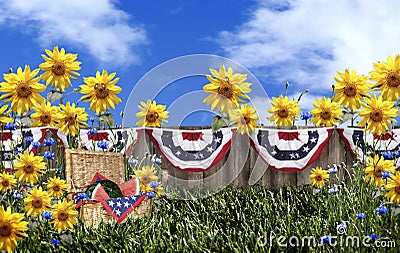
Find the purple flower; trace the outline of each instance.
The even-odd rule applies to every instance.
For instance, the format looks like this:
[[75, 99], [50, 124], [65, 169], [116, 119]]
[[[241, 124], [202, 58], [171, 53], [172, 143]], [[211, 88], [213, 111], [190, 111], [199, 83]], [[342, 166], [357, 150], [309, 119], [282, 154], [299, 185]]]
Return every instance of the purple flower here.
[[51, 242], [53, 245], [57, 245], [60, 244], [60, 240], [56, 239], [52, 239]]
[[99, 141], [98, 143], [97, 141], [97, 146], [102, 149], [104, 150], [109, 148], [108, 147], [109, 143], [106, 141]]
[[356, 220], [362, 219], [366, 218], [366, 214], [364, 213], [359, 213], [357, 214], [356, 215]]
[[39, 148], [41, 145], [39, 142], [32, 142], [32, 148]]
[[8, 130], [16, 130], [16, 125], [14, 123], [10, 122], [9, 122], [5, 124], [5, 129]]
[[92, 135], [97, 133], [98, 132], [96, 128], [91, 128], [88, 133]]
[[47, 211], [43, 211], [45, 212], [42, 212], [42, 218], [45, 219], [50, 219], [48, 220], [52, 219], [52, 213]]
[[49, 160], [55, 160], [55, 156], [54, 152], [46, 151], [45, 151], [43, 155], [44, 157], [45, 158]]
[[155, 181], [151, 182], [150, 181], [150, 186], [151, 188], [155, 188], [159, 186], [159, 183]]
[[44, 146], [50, 146], [55, 144], [57, 142], [52, 138], [48, 138], [44, 140]]
[[147, 198], [150, 199], [157, 197], [155, 196], [157, 195], [153, 192], [149, 192], [148, 194], [147, 192]]
[[383, 173], [382, 171], [381, 178], [383, 179], [387, 179], [391, 177], [391, 172], [389, 171], [384, 171]]
[[301, 120], [307, 120], [312, 118], [312, 114], [309, 112], [301, 112], [300, 117]]
[[383, 206], [379, 206], [381, 207], [376, 208], [376, 212], [378, 215], [382, 215], [388, 213], [388, 211], [389, 211], [387, 207]]

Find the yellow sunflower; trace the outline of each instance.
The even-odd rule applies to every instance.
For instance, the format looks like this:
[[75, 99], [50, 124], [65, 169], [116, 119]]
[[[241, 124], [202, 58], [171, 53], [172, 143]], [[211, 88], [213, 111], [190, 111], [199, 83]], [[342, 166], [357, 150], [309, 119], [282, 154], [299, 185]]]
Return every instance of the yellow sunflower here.
[[242, 134], [246, 133], [250, 131], [253, 131], [256, 126], [257, 128], [257, 124], [256, 121], [260, 118], [256, 115], [256, 111], [254, 107], [247, 104], [245, 105], [241, 105], [240, 108], [235, 109], [231, 114], [230, 120], [234, 122], [232, 123], [237, 126], [237, 130]]
[[362, 103], [363, 109], [358, 111], [359, 116], [363, 117], [361, 121], [360, 120], [358, 124], [363, 127], [367, 127], [367, 131], [368, 130], [379, 135], [383, 134], [387, 130], [389, 126], [396, 122], [396, 119], [393, 118], [397, 116], [397, 110], [394, 106], [394, 101], [383, 101], [382, 96], [379, 96], [377, 99], [374, 93], [370, 99], [366, 98], [364, 103]]
[[400, 93], [400, 56], [398, 53], [394, 58], [394, 59], [390, 56], [387, 57], [387, 62], [382, 62], [374, 63], [374, 67], [375, 71], [370, 72], [370, 81], [376, 81], [376, 84], [373, 85], [373, 87], [382, 91], [381, 95], [383, 99], [388, 100], [395, 101], [399, 99]]
[[327, 180], [329, 179], [329, 175], [327, 171], [322, 169], [321, 167], [316, 167], [311, 170], [310, 181], [312, 185], [317, 187], [322, 188]]
[[0, 125], [4, 125], [9, 122], [13, 122], [14, 120], [8, 116], [6, 115], [9, 115], [9, 111], [7, 111], [8, 107], [8, 105], [5, 105], [0, 108]]
[[31, 72], [29, 65], [26, 65], [23, 72], [21, 67], [18, 68], [16, 73], [3, 74], [4, 80], [7, 82], [0, 82], [0, 92], [6, 93], [0, 97], [0, 99], [4, 99], [5, 102], [11, 102], [11, 108], [13, 112], [16, 112], [21, 115], [22, 113], [27, 112], [35, 105], [44, 101], [44, 98], [38, 93], [46, 90], [46, 86], [38, 83], [40, 78], [39, 77], [35, 77], [38, 73], [40, 69], [36, 69]]
[[393, 160], [386, 160], [382, 157], [376, 155], [373, 157], [368, 157], [366, 169], [365, 167], [364, 171], [367, 175], [365, 176], [365, 180], [369, 183], [379, 187], [385, 184], [386, 180], [382, 179], [382, 172], [390, 172], [394, 173], [396, 168], [393, 165]]
[[91, 102], [89, 108], [98, 114], [103, 111], [107, 111], [110, 107], [111, 108], [115, 109], [115, 104], [123, 101], [115, 95], [118, 94], [122, 91], [121, 87], [114, 85], [118, 82], [119, 78], [112, 79], [116, 76], [115, 72], [108, 75], [108, 71], [103, 70], [102, 75], [98, 70], [95, 77], [88, 77], [84, 79], [85, 84], [80, 86], [81, 88], [80, 93], [85, 94], [81, 99], [87, 102]]
[[24, 153], [19, 153], [17, 157], [16, 156], [17, 163], [13, 166], [18, 170], [15, 174], [19, 181], [24, 181], [30, 184], [34, 184], [38, 182], [38, 178], [43, 172], [42, 170], [46, 168], [46, 164], [43, 160], [43, 156], [35, 156], [33, 152], [29, 152], [27, 149]]
[[390, 191], [386, 194], [386, 197], [392, 202], [396, 202], [394, 203], [400, 204], [400, 172], [396, 172], [396, 173], [391, 175], [391, 178], [388, 179], [387, 185], [385, 185], [386, 190]]
[[166, 118], [170, 117], [169, 116], [169, 112], [165, 110], [167, 109], [165, 105], [157, 105], [156, 101], [147, 100], [147, 103], [143, 102], [140, 102], [142, 106], [138, 106], [140, 112], [136, 113], [136, 117], [140, 119], [136, 124], [139, 126], [144, 127], [158, 127], [162, 125], [160, 124], [167, 122]]
[[33, 127], [48, 126], [55, 126], [58, 122], [60, 119], [60, 108], [57, 106], [51, 106], [51, 103], [47, 102], [47, 103], [40, 104], [34, 107], [35, 113], [34, 113], [30, 116], [34, 121], [32, 124]]
[[74, 200], [69, 201], [65, 199], [61, 200], [63, 201], [58, 201], [58, 203], [51, 206], [53, 211], [53, 219], [55, 219], [51, 222], [53, 223], [55, 229], [57, 229], [59, 233], [60, 232], [67, 230], [69, 228], [73, 228], [75, 224], [77, 224], [78, 211], [75, 209], [75, 205], [73, 201]]
[[23, 232], [28, 230], [28, 221], [23, 221], [24, 217], [24, 214], [18, 213], [12, 213], [10, 206], [5, 210], [0, 204], [0, 250], [10, 252], [17, 248], [17, 240], [21, 240], [28, 235]]
[[225, 70], [225, 66], [221, 65], [218, 72], [217, 70], [210, 68], [210, 72], [212, 73], [215, 78], [209, 75], [206, 75], [207, 79], [212, 83], [207, 84], [202, 87], [205, 92], [212, 93], [202, 101], [209, 105], [211, 104], [211, 110], [217, 109], [219, 111], [226, 114], [226, 115], [230, 115], [233, 110], [239, 106], [238, 102], [245, 102], [240, 97], [245, 99], [249, 99], [248, 95], [244, 94], [251, 92], [250, 85], [251, 87], [251, 83], [245, 81], [247, 78], [247, 74], [233, 74], [233, 70], [230, 66], [227, 71]]
[[24, 198], [25, 207], [24, 209], [28, 216], [39, 217], [39, 219], [42, 219], [42, 212], [46, 211], [50, 205], [51, 198], [47, 191], [43, 191], [41, 187], [34, 187], [27, 195], [25, 199]]
[[50, 84], [54, 87], [59, 89], [63, 91], [71, 86], [70, 78], [76, 79], [76, 76], [81, 76], [77, 71], [81, 69], [80, 64], [82, 62], [76, 61], [78, 54], [65, 53], [65, 49], [63, 47], [59, 52], [58, 46], [54, 46], [53, 51], [46, 49], [47, 56], [42, 53], [42, 58], [46, 61], [38, 65], [40, 69], [45, 71], [41, 77], [44, 80], [46, 80], [46, 85]]
[[162, 183], [158, 183], [160, 184], [158, 186], [154, 188], [154, 192], [156, 193], [156, 197], [158, 198], [162, 196], [164, 189], [162, 185]]
[[16, 180], [15, 176], [7, 173], [0, 173], [0, 192], [7, 192], [7, 190], [11, 191], [13, 187], [17, 184], [17, 180]]
[[316, 99], [313, 105], [315, 109], [311, 110], [311, 114], [314, 116], [311, 120], [311, 122], [315, 124], [317, 126], [334, 126], [337, 121], [341, 120], [341, 115], [343, 114], [342, 109], [339, 108], [340, 105], [337, 103], [332, 101], [330, 98], [323, 97], [320, 99]]
[[355, 70], [350, 73], [350, 69], [346, 69], [344, 73], [338, 71], [337, 74], [339, 76], [335, 76], [334, 79], [337, 82], [334, 87], [334, 91], [338, 93], [334, 96], [334, 100], [345, 107], [350, 109], [350, 110], [354, 111], [362, 106], [360, 102], [364, 97], [371, 97], [367, 94], [370, 90], [370, 86], [367, 82], [369, 76], [357, 75]]
[[85, 112], [85, 108], [76, 107], [74, 103], [70, 104], [70, 102], [67, 102], [66, 105], [60, 105], [61, 112], [60, 113], [60, 120], [58, 124], [58, 127], [62, 132], [70, 134], [72, 136], [76, 136], [78, 133], [80, 128], [81, 128], [87, 125], [86, 123], [88, 116], [87, 112], [86, 114]]
[[68, 186], [65, 180], [60, 179], [54, 176], [54, 177], [49, 179], [49, 182], [47, 186], [48, 192], [50, 195], [51, 196], [57, 198], [62, 198], [65, 191], [67, 190]]
[[158, 177], [156, 175], [155, 168], [153, 167], [147, 166], [143, 166], [141, 170], [135, 170], [134, 172], [135, 176], [136, 176], [139, 178], [140, 182], [146, 185], [150, 184], [150, 182], [157, 181], [158, 179]]
[[278, 98], [275, 97], [271, 97], [273, 101], [270, 102], [272, 106], [273, 107], [268, 109], [268, 112], [272, 114], [273, 115], [269, 118], [270, 122], [271, 122], [279, 126], [292, 126], [294, 121], [298, 118], [298, 114], [300, 114], [300, 108], [298, 105], [297, 101], [293, 100], [289, 100], [289, 99], [286, 95], [284, 98], [281, 94]]

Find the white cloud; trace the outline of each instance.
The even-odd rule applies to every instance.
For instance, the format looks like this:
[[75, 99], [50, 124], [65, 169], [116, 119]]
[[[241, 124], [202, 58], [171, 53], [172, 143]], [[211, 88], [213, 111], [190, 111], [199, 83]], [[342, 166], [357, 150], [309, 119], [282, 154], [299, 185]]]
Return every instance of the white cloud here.
[[2, 13], [2, 17], [0, 21], [9, 26], [19, 29], [23, 32], [29, 31], [30, 35], [36, 38], [43, 47], [52, 47], [54, 42], [60, 42], [70, 43], [76, 46], [83, 46], [87, 51], [101, 62], [109, 63], [111, 62], [116, 65], [130, 65], [128, 64], [139, 62], [139, 58], [135, 53], [135, 47], [147, 42], [145, 30], [139, 25], [131, 25], [131, 18], [128, 14], [121, 10], [117, 9], [112, 0], [38, 0], [32, 1], [16, 0], [14, 1], [1, 1], [0, 13]]
[[220, 33], [219, 42], [226, 55], [247, 67], [254, 69], [260, 73], [269, 73], [264, 77], [268, 80], [276, 80], [282, 83], [288, 80], [320, 93], [329, 93], [331, 86], [334, 82], [333, 77], [337, 71], [342, 71], [346, 68], [354, 69], [360, 74], [366, 74], [373, 69], [373, 63], [379, 61], [385, 61], [387, 56], [399, 53], [400, 35], [398, 31], [398, 19], [396, 13], [400, 13], [400, 2], [395, 0], [375, 1], [365, 1], [359, 0], [351, 1], [343, 0], [331, 1], [309, 0], [269, 1], [265, 0], [259, 2], [259, 6], [253, 11], [249, 20], [234, 31], [224, 31]]

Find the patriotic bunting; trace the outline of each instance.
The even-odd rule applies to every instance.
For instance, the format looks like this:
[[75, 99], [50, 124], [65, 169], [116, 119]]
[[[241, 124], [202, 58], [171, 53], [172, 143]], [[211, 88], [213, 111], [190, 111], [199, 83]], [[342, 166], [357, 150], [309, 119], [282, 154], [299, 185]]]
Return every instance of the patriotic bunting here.
[[328, 143], [334, 128], [324, 128], [302, 129], [291, 130], [273, 129], [256, 128], [253, 135], [248, 137], [251, 145], [261, 158], [273, 169], [285, 171], [299, 171], [304, 169], [318, 159], [318, 158]]
[[207, 170], [219, 162], [226, 154], [230, 147], [236, 133], [236, 129], [232, 128], [223, 128], [213, 133], [212, 129], [196, 130], [186, 130], [164, 129], [155, 128], [153, 129], [146, 129], [146, 132], [156, 147], [169, 162], [173, 166], [177, 169], [187, 171], [196, 172], [205, 171]]
[[83, 145], [85, 149], [89, 150], [102, 151], [103, 149], [97, 145], [100, 141], [108, 143], [108, 149], [113, 152], [116, 151], [122, 153], [130, 153], [131, 148], [131, 144], [135, 143], [136, 144], [142, 133], [143, 129], [135, 128], [131, 128], [127, 129], [100, 130], [95, 133], [91, 134], [89, 129], [81, 129], [80, 133], [80, 137]]
[[[342, 140], [349, 149], [359, 157], [371, 155], [373, 152], [379, 154], [389, 151], [396, 153], [400, 152], [400, 129], [393, 129], [390, 133], [386, 133], [380, 136], [369, 132], [364, 132], [364, 130], [359, 128], [338, 128], [337, 130]], [[400, 159], [397, 159], [396, 163], [396, 167], [399, 168], [400, 166]]]

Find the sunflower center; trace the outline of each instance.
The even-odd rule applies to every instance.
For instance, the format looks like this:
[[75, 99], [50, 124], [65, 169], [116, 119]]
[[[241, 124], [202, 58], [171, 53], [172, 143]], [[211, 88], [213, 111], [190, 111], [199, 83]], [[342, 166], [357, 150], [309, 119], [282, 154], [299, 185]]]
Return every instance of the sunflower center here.
[[372, 121], [377, 122], [381, 122], [383, 118], [383, 114], [381, 110], [379, 109], [374, 109], [370, 114], [370, 119], [371, 117]]
[[68, 218], [68, 213], [64, 210], [60, 210], [58, 213], [57, 217], [59, 221], [66, 221]]
[[222, 95], [227, 98], [230, 99], [233, 95], [233, 86], [230, 82], [228, 77], [226, 77], [226, 80], [223, 80], [222, 83], [218, 89], [218, 94]]
[[398, 87], [400, 84], [400, 78], [399, 74], [395, 71], [391, 71], [387, 74], [386, 78], [387, 84], [390, 87]]
[[143, 184], [147, 184], [150, 183], [150, 178], [146, 176], [145, 176], [141, 178], [141, 180]]
[[16, 92], [18, 96], [18, 97], [25, 98], [29, 97], [31, 95], [32, 91], [31, 92], [31, 87], [25, 82], [19, 81], [16, 88]]
[[356, 85], [352, 83], [348, 83], [344, 89], [344, 94], [348, 97], [354, 97], [357, 93], [357, 89]]
[[65, 119], [68, 124], [69, 122], [69, 125], [75, 125], [75, 117], [76, 119], [75, 115], [69, 114]]
[[289, 112], [287, 108], [285, 107], [282, 108], [278, 110], [278, 114], [280, 118], [287, 118], [289, 116]]
[[55, 185], [52, 187], [53, 191], [57, 191], [56, 192], [60, 191], [60, 186], [59, 185]]
[[378, 178], [381, 178], [382, 176], [382, 171], [381, 166], [380, 166], [376, 167], [376, 168], [374, 172], [374, 176]]
[[40, 197], [38, 197], [32, 200], [32, 206], [36, 208], [42, 208], [43, 204], [42, 198]]
[[66, 64], [65, 66], [64, 62], [57, 61], [52, 67], [52, 72], [59, 76], [63, 76], [65, 74], [66, 70]]
[[41, 122], [44, 124], [49, 124], [51, 121], [51, 116], [50, 114], [46, 112], [47, 113], [43, 113], [40, 117]]
[[398, 194], [400, 194], [400, 185], [397, 185], [395, 188], [395, 192]]
[[103, 83], [99, 83], [101, 84], [96, 84], [94, 88], [95, 90], [95, 94], [97, 98], [102, 99], [107, 98], [109, 95], [109, 91], [105, 84]]
[[319, 182], [320, 181], [322, 181], [322, 176], [321, 175], [317, 175], [315, 178], [315, 180]]
[[146, 115], [146, 121], [152, 123], [156, 122], [158, 120], [159, 116], [157, 112], [149, 111]]
[[251, 120], [249, 116], [248, 115], [244, 115], [242, 119], [243, 121], [246, 125], [250, 123]]
[[4, 221], [0, 223], [0, 236], [3, 237], [9, 237], [11, 235], [12, 231], [12, 226], [10, 222], [8, 221]]
[[3, 188], [4, 187], [8, 187], [10, 184], [9, 180], [3, 180], [2, 183]]
[[322, 119], [327, 120], [331, 119], [331, 115], [332, 116], [331, 110], [327, 109], [324, 109], [320, 114], [320, 115]]
[[32, 164], [28, 163], [29, 164], [25, 164], [23, 168], [23, 169], [26, 174], [30, 174], [34, 172], [34, 166]]

